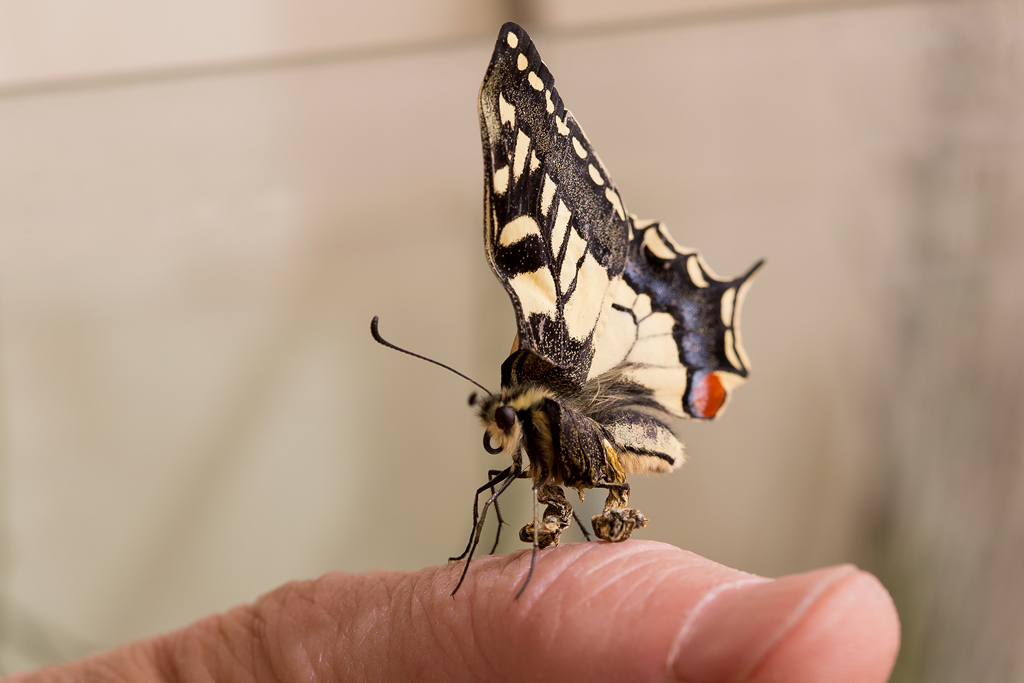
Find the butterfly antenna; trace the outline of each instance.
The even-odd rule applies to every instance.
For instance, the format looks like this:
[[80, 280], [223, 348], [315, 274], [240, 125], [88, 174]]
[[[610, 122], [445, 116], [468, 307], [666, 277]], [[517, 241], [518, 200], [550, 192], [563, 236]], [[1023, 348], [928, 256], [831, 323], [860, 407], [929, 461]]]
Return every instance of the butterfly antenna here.
[[533, 540], [530, 565], [528, 573], [513, 600], [518, 600], [524, 592], [532, 577], [534, 571], [539, 544], [538, 523], [539, 502], [538, 497], [539, 484], [535, 483], [533, 487], [533, 505], [534, 511], [533, 520]]
[[434, 364], [446, 369], [470, 382], [478, 387], [489, 395], [492, 393], [482, 385], [466, 375], [445, 364], [438, 361], [400, 347], [383, 339], [379, 332], [378, 326], [379, 320], [379, 316], [374, 316], [371, 322], [370, 329], [374, 340], [384, 346]]

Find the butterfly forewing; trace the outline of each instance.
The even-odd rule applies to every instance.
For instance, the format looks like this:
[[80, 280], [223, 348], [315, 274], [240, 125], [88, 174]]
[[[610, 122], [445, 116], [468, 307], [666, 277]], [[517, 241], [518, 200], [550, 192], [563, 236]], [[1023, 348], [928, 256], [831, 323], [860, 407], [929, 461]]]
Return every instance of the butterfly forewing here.
[[[490, 264], [510, 295], [517, 317], [518, 336], [514, 349], [531, 350], [541, 358], [520, 359], [519, 379], [532, 372], [534, 379], [551, 377], [551, 365], [577, 390], [589, 382], [630, 381], [647, 394], [657, 407], [676, 416], [710, 418], [718, 414], [731, 388], [745, 379], [748, 365], [738, 332], [739, 307], [752, 271], [734, 280], [719, 280], [695, 251], [678, 246], [659, 222], [638, 223], [625, 209], [616, 187], [571, 113], [565, 109], [551, 75], [526, 32], [511, 22], [502, 27], [480, 93], [479, 106], [485, 165], [485, 245]], [[505, 384], [513, 374], [503, 372]]]
[[571, 113], [565, 109], [551, 76], [528, 35], [514, 23], [503, 26], [480, 93], [480, 114], [485, 164], [485, 243], [490, 264], [512, 298], [518, 322], [519, 348], [532, 350], [565, 371], [579, 387], [586, 381], [595, 350], [594, 332], [610, 285], [624, 271], [631, 219], [626, 213], [616, 188]]

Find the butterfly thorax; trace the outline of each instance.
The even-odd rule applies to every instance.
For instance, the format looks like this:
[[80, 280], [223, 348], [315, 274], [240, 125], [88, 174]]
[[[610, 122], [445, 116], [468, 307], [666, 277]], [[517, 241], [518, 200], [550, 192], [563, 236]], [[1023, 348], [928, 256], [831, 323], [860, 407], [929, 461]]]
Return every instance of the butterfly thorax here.
[[523, 384], [503, 388], [501, 392], [479, 399], [476, 403], [478, 414], [485, 429], [484, 440], [487, 451], [508, 455], [534, 482], [568, 486], [582, 491], [606, 482], [621, 482], [626, 479], [616, 449], [605, 427], [576, 408], [570, 406], [566, 400], [550, 389], [538, 384]]

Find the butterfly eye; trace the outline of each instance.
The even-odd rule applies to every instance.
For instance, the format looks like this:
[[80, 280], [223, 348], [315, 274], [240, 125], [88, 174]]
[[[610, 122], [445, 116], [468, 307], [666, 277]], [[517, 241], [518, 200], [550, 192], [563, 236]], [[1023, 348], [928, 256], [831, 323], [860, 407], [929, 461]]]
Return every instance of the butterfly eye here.
[[501, 429], [507, 433], [515, 423], [515, 414], [513, 410], [510, 406], [502, 406], [495, 411], [495, 424]]

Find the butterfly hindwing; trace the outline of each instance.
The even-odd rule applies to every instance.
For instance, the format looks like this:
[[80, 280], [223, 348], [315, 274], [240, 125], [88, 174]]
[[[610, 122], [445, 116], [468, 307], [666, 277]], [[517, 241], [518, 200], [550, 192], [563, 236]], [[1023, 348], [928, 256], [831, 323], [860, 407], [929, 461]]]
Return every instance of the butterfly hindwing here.
[[627, 263], [621, 279], [614, 283], [599, 322], [597, 354], [589, 371], [593, 382], [614, 367], [625, 368], [624, 375], [648, 391], [660, 409], [676, 416], [708, 419], [718, 416], [731, 388], [746, 380], [749, 365], [739, 332], [740, 309], [746, 290], [761, 262], [742, 275], [732, 280], [719, 279], [709, 268], [697, 252], [678, 245], [660, 222], [635, 222]]

